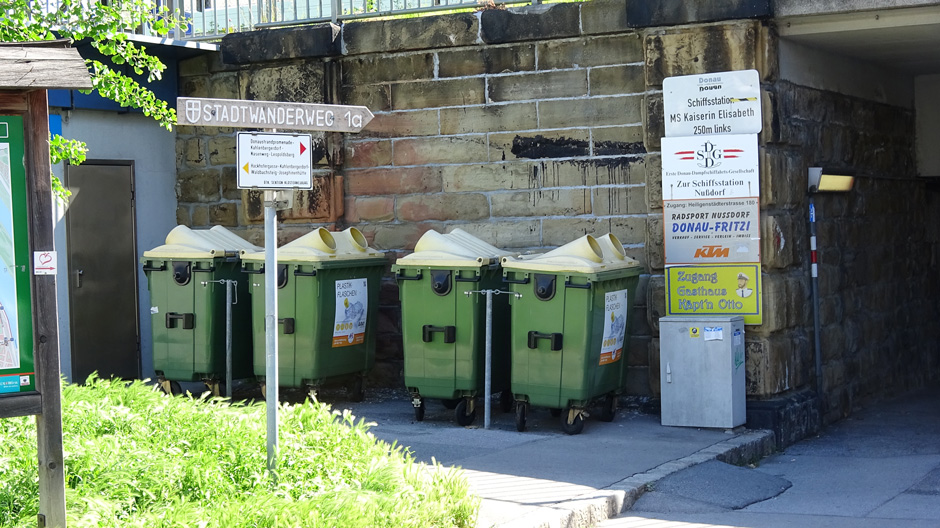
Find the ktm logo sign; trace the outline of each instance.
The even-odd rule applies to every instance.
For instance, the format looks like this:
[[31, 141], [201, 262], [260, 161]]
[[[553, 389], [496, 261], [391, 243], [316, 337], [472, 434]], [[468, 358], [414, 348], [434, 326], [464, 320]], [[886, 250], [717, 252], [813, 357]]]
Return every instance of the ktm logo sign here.
[[706, 246], [696, 249], [694, 254], [694, 258], [722, 258], [720, 257], [728, 258], [730, 254], [730, 248], [724, 248], [719, 245], [717, 246]]

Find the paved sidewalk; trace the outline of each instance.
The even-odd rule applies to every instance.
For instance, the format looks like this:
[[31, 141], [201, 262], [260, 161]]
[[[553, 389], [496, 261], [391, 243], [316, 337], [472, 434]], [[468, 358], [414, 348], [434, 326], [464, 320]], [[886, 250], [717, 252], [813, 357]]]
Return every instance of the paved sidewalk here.
[[807, 526], [835, 528], [940, 527], [940, 385], [935, 384], [930, 387], [872, 404], [829, 426], [818, 436], [809, 438], [765, 459], [755, 468], [729, 466], [718, 462], [709, 462], [672, 475], [658, 482], [653, 490], [645, 494], [621, 517], [602, 522], [598, 528], [672, 528], [700, 526], [721, 527], [780, 528], [794, 526]]
[[359, 418], [375, 423], [371, 430], [377, 438], [409, 447], [418, 460], [462, 467], [475, 493], [482, 498], [478, 527], [532, 528], [549, 527], [579, 528], [592, 526], [629, 509], [650, 483], [697, 464], [716, 459], [734, 462], [755, 460], [773, 451], [773, 441], [771, 432], [740, 429], [732, 431], [660, 426], [658, 417], [628, 409], [619, 411], [614, 422], [607, 423], [588, 417], [582, 434], [570, 436], [561, 431], [559, 418], [552, 417], [547, 409], [533, 409], [527, 420], [527, 432], [516, 432], [513, 413], [502, 414], [494, 404], [490, 430], [483, 429], [483, 409], [481, 404], [475, 423], [465, 428], [457, 425], [450, 410], [437, 401], [428, 401], [424, 422], [415, 422], [413, 409], [405, 394], [370, 397], [363, 403], [333, 402], [334, 408], [349, 408]]

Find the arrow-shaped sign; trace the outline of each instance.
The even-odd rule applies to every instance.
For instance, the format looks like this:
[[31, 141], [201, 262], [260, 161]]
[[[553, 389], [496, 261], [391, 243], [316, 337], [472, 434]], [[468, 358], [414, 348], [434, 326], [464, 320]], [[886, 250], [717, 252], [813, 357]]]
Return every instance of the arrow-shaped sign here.
[[177, 119], [179, 125], [240, 127], [245, 128], [299, 130], [311, 130], [335, 132], [360, 132], [374, 117], [368, 108], [361, 106], [274, 102], [225, 99], [179, 97], [177, 103]]
[[249, 170], [250, 163], [245, 163], [244, 167], [243, 165], [243, 169], [246, 173], [250, 173], [250, 168]]
[[300, 154], [303, 155], [303, 154], [307, 149], [303, 143], [299, 143], [300, 147]]

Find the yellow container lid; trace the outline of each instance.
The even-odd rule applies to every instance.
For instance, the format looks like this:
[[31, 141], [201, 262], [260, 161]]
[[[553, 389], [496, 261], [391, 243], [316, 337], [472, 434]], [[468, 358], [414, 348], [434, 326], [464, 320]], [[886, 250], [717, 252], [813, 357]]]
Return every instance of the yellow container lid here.
[[[278, 248], [277, 253], [277, 262], [311, 262], [362, 259], [385, 259], [384, 254], [368, 246], [367, 241], [362, 233], [356, 227], [351, 227], [341, 232], [333, 233], [324, 228], [320, 227]], [[265, 253], [263, 248], [258, 248], [258, 251], [242, 251], [241, 260], [258, 261], [265, 261]]]
[[546, 253], [533, 255], [509, 256], [502, 258], [502, 268], [507, 269], [538, 272], [569, 273], [584, 273], [588, 274], [638, 266], [638, 261], [626, 256], [620, 241], [611, 233], [598, 238], [591, 235], [586, 235]]
[[210, 229], [193, 230], [183, 225], [178, 225], [169, 232], [165, 240], [166, 244], [143, 253], [144, 258], [178, 259], [211, 258], [227, 256], [225, 254], [237, 254], [244, 251], [255, 251], [263, 249], [251, 244], [222, 226], [215, 226]]
[[446, 234], [442, 234], [434, 230], [426, 231], [415, 245], [415, 251], [410, 255], [397, 259], [396, 264], [407, 266], [472, 267], [486, 266], [499, 261], [500, 258], [510, 255], [507, 251], [501, 250], [474, 236], [458, 228]]

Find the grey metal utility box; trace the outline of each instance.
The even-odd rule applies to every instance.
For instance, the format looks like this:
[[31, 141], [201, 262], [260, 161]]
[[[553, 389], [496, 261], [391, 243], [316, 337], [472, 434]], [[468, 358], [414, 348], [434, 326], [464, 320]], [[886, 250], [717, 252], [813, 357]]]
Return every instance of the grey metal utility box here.
[[732, 428], [745, 423], [745, 355], [743, 318], [739, 316], [711, 317], [668, 316], [660, 319], [661, 425], [718, 428]]

